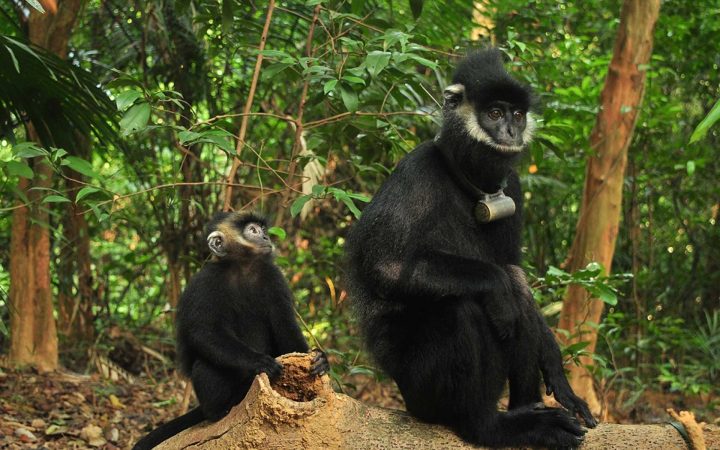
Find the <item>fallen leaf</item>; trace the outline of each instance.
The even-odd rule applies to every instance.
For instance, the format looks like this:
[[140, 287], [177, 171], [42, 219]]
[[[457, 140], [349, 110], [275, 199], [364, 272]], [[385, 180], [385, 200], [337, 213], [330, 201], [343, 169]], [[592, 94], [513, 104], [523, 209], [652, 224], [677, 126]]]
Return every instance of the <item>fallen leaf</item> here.
[[118, 399], [118, 397], [113, 394], [110, 394], [109, 397], [110, 402], [112, 406], [116, 409], [124, 409], [125, 405]]
[[40, 419], [33, 419], [31, 423], [31, 426], [36, 429], [42, 429], [46, 427], [46, 424], [44, 420]]
[[111, 428], [110, 430], [105, 433], [105, 437], [108, 441], [117, 443], [119, 440], [119, 430], [116, 428]]
[[37, 440], [37, 439], [34, 434], [25, 428], [19, 428], [15, 429], [14, 434], [19, 437], [21, 441], [25, 442], [29, 442]]
[[68, 427], [66, 426], [61, 426], [54, 424], [52, 424], [46, 428], [44, 433], [49, 436], [54, 435], [64, 434], [68, 432]]
[[91, 424], [85, 427], [81, 430], [80, 437], [84, 439], [90, 445], [94, 447], [98, 447], [102, 446], [107, 442], [103, 436], [103, 430], [98, 426]]

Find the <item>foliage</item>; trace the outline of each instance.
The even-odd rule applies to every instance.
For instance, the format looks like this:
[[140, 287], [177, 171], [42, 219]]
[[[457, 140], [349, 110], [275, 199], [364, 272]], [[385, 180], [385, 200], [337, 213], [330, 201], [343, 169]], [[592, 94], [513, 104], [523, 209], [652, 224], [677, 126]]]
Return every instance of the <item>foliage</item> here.
[[720, 100], [713, 106], [713, 107], [708, 114], [700, 123], [693, 132], [690, 138], [690, 142], [691, 144], [703, 138], [707, 133], [710, 127], [712, 127], [720, 118]]
[[49, 52], [12, 37], [0, 35], [0, 60], [5, 61], [0, 67], [0, 126], [11, 142], [16, 140], [13, 134], [13, 119], [21, 118], [32, 121], [43, 143], [48, 146], [69, 147], [77, 144], [75, 132], [85, 133], [94, 132], [100, 140], [119, 143], [113, 128], [115, 111], [104, 92], [99, 89], [95, 81], [88, 73], [68, 64]]

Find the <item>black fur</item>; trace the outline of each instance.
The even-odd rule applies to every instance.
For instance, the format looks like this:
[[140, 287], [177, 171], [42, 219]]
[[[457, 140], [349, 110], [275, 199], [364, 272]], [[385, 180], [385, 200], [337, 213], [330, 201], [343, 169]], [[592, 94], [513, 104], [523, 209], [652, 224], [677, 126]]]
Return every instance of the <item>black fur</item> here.
[[[532, 93], [510, 77], [503, 68], [499, 53], [493, 50], [473, 54], [460, 64], [453, 81], [465, 84], [464, 96], [446, 95], [443, 127], [436, 141], [423, 143], [406, 156], [386, 181], [351, 230], [346, 246], [350, 297], [369, 348], [380, 366], [397, 382], [410, 413], [423, 420], [452, 426], [462, 437], [473, 443], [492, 447], [533, 445], [571, 447], [579, 445], [585, 430], [565, 410], [541, 407], [540, 376], [542, 372], [547, 387], [566, 408], [579, 413], [590, 427], [596, 425], [585, 403], [574, 395], [564, 375], [559, 347], [535, 306], [520, 267], [522, 196], [518, 176], [513, 168], [518, 152], [501, 152], [470, 137], [454, 110], [468, 100], [476, 112], [483, 109], [476, 99], [518, 102], [516, 106], [526, 110], [532, 105]], [[515, 201], [518, 211], [511, 217], [479, 225], [473, 214], [478, 189], [492, 194], [506, 183], [505, 193]], [[510, 412], [497, 412], [496, 405], [507, 380], [510, 385]]]
[[[282, 365], [275, 360], [277, 356], [293, 352], [308, 352], [308, 346], [296, 322], [291, 292], [281, 272], [274, 263], [271, 251], [238, 245], [233, 240], [235, 236], [225, 236], [228, 253], [222, 258], [214, 257], [192, 278], [181, 297], [176, 316], [177, 350], [180, 371], [191, 380], [200, 406], [154, 430], [135, 445], [134, 450], [150, 449], [179, 432], [204, 420], [216, 421], [226, 415], [232, 407], [242, 401], [256, 375], [264, 371], [272, 380], [282, 373]], [[219, 227], [239, 235], [248, 223], [255, 223], [262, 227], [264, 234], [256, 240], [260, 243], [267, 242], [266, 220], [259, 215], [243, 213], [218, 213], [208, 225], [207, 234], [217, 231]], [[314, 360], [312, 374], [319, 374], [327, 370], [327, 360], [321, 351]]]

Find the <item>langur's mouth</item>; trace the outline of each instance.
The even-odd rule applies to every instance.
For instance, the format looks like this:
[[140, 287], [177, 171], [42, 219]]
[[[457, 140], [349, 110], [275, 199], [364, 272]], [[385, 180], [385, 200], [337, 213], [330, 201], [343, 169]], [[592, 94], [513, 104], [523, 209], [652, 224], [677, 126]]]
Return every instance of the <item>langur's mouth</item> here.
[[504, 153], [518, 153], [523, 151], [525, 147], [524, 145], [511, 144], [509, 145], [497, 143], [493, 142], [494, 143], [485, 143], [489, 146], [495, 150]]
[[262, 254], [271, 253], [274, 251], [274, 245], [270, 244], [269, 245], [265, 245], [257, 246], [257, 252]]

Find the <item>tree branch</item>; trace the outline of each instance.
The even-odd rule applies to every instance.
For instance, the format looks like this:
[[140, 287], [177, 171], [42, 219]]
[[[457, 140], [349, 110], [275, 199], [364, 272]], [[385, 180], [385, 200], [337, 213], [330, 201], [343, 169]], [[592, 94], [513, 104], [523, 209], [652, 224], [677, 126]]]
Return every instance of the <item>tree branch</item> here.
[[269, 0], [268, 10], [259, 46], [259, 51], [248, 95], [243, 112], [243, 116], [236, 146], [236, 152], [231, 169], [226, 179], [227, 183], [223, 204], [223, 211], [229, 211], [231, 207], [233, 187], [232, 183], [236, 175], [241, 162], [240, 158], [244, 144], [250, 115], [249, 114], [253, 101], [262, 64], [263, 57], [262, 52], [264, 50], [275, 5], [275, 0]]
[[[224, 418], [214, 423], [204, 423], [182, 432], [158, 446], [157, 450], [190, 448], [199, 449], [291, 449], [300, 448], [317, 449], [371, 449], [382, 448], [405, 449], [450, 449], [469, 450], [478, 448], [463, 441], [453, 432], [442, 426], [423, 423], [403, 412], [365, 405], [345, 395], [333, 392], [328, 375], [318, 378], [309, 376], [312, 355], [294, 353], [278, 358], [284, 367], [283, 377], [271, 384], [264, 373], [256, 377], [245, 399]], [[620, 449], [632, 450], [658, 448], [670, 450], [686, 450], [688, 446], [676, 429], [669, 424], [635, 425], [600, 424], [597, 428], [588, 431], [581, 450]], [[707, 448], [716, 448], [720, 443], [720, 427], [707, 425], [701, 429]]]

